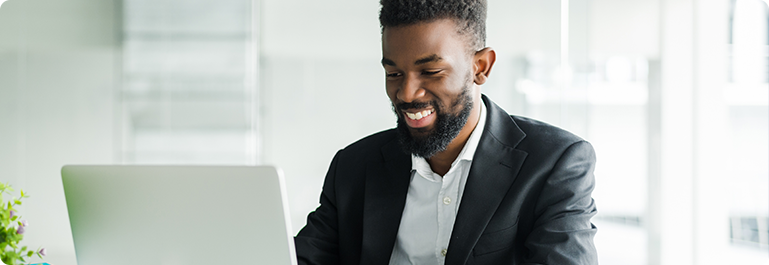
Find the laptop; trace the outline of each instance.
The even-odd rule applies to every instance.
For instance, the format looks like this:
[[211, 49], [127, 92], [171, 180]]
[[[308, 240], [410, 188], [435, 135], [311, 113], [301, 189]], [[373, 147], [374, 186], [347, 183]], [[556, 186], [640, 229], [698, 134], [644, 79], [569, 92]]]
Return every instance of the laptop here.
[[173, 265], [248, 264], [297, 265], [283, 177], [281, 171], [272, 166], [119, 166], [67, 165], [62, 168], [62, 178], [78, 265]]

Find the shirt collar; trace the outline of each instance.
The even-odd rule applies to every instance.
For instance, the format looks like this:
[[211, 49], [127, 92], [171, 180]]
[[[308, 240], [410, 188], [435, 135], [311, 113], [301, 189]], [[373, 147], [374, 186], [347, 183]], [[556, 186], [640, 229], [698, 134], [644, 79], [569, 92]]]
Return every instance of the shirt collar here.
[[[471, 134], [462, 150], [451, 166], [450, 171], [451, 171], [459, 161], [467, 161], [471, 162], [479, 144], [482, 133], [484, 129], [487, 118], [486, 115], [486, 108], [484, 103], [480, 102], [481, 108], [479, 121]], [[425, 158], [419, 157], [411, 154], [412, 166], [412, 171], [417, 170], [422, 175], [433, 172]]]

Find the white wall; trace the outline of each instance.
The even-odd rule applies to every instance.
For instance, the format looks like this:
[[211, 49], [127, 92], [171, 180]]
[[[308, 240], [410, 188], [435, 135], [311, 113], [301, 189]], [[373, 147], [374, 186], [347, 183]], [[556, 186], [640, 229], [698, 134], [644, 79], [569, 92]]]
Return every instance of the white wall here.
[[59, 171], [62, 165], [77, 163], [111, 163], [113, 154], [113, 92], [118, 54], [116, 27], [116, 1], [78, 0], [69, 1], [11, 0], [0, 7], [0, 181], [9, 182], [17, 189], [23, 189], [30, 195], [19, 212], [30, 222], [23, 244], [35, 249], [41, 245], [48, 250], [49, 255], [45, 260], [53, 264], [66, 265], [75, 263], [74, 252]]
[[296, 232], [304, 226], [306, 215], [317, 206], [323, 180], [328, 166], [336, 151], [369, 134], [392, 127], [396, 123], [384, 87], [384, 74], [380, 64], [381, 54], [378, 15], [378, 1], [331, 1], [267, 0], [262, 2], [261, 67], [261, 123], [263, 163], [276, 165], [284, 169], [292, 215], [293, 227]]

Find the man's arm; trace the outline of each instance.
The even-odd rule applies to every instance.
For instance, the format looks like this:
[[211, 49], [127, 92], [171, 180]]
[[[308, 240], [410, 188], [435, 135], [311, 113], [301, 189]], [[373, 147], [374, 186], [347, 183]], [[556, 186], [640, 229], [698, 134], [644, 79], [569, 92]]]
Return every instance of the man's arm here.
[[295, 245], [299, 265], [339, 264], [339, 244], [338, 223], [335, 188], [335, 178], [339, 153], [337, 153], [332, 161], [326, 176], [320, 198], [320, 206], [313, 212], [308, 215], [306, 226], [303, 228], [295, 238]]
[[597, 264], [597, 253], [593, 242], [593, 238], [597, 230], [590, 220], [596, 213], [596, 207], [591, 195], [595, 182], [593, 173], [595, 164], [595, 154], [591, 145], [584, 140], [573, 144], [567, 148], [556, 163], [539, 196], [534, 212], [538, 216], [533, 229], [524, 243], [530, 254], [525, 257], [526, 264]]

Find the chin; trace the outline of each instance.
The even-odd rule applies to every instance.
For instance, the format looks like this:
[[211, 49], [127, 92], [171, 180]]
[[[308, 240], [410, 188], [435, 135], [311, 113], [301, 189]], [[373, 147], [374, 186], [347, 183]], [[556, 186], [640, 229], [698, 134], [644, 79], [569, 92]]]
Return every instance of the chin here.
[[432, 133], [433, 132], [433, 128], [431, 127], [423, 127], [421, 128], [409, 128], [409, 131], [412, 137], [417, 138], [422, 138], [426, 137]]

